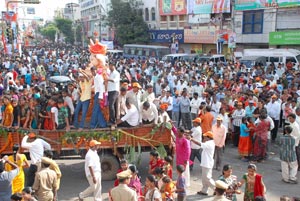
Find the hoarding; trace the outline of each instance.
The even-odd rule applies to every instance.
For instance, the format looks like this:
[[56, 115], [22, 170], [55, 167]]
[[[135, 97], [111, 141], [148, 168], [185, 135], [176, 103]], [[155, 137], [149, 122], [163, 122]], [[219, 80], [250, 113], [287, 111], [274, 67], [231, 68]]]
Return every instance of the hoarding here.
[[210, 30], [206, 28], [207, 29], [202, 28], [204, 29], [185, 29], [184, 32], [184, 42], [187, 43], [198, 43], [207, 44], [211, 44], [215, 43], [215, 29], [212, 29]]
[[173, 38], [174, 36], [174, 40], [178, 40], [179, 43], [184, 43], [184, 31], [182, 30], [149, 30], [149, 33], [150, 41], [154, 43], [171, 43], [172, 36]]
[[188, 15], [189, 14], [202, 14], [221, 13], [230, 13], [230, 0], [187, 0]]
[[262, 9], [278, 7], [280, 8], [285, 7], [291, 7], [300, 6], [300, 0], [235, 0], [235, 10], [247, 10]]
[[300, 32], [298, 31], [290, 31], [286, 32], [270, 32], [269, 35], [269, 44], [272, 45], [300, 45]]
[[160, 8], [159, 6], [160, 14], [161, 15], [186, 15], [187, 13], [186, 4], [186, 0], [160, 0], [159, 2]]

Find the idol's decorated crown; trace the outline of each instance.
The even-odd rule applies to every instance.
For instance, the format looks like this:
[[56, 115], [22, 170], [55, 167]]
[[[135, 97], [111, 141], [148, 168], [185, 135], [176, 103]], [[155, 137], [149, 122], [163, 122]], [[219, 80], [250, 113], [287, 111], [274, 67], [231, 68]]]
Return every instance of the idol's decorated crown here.
[[107, 47], [104, 45], [100, 43], [99, 42], [96, 38], [95, 44], [91, 38], [89, 48], [90, 53], [95, 54], [99, 54], [106, 55], [106, 51]]

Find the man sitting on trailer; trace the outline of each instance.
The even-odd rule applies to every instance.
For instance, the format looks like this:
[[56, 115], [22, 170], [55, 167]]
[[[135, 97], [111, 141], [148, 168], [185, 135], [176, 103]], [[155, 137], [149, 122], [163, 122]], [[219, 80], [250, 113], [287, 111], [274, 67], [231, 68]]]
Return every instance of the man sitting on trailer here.
[[158, 111], [156, 105], [154, 105], [154, 103], [146, 101], [145, 101], [142, 106], [140, 110], [140, 123], [147, 124], [157, 124], [158, 120]]
[[125, 104], [127, 109], [127, 113], [122, 118], [117, 121], [117, 126], [120, 127], [133, 127], [138, 125], [139, 123], [139, 114], [138, 110], [135, 105], [131, 103], [129, 99], [127, 97]]

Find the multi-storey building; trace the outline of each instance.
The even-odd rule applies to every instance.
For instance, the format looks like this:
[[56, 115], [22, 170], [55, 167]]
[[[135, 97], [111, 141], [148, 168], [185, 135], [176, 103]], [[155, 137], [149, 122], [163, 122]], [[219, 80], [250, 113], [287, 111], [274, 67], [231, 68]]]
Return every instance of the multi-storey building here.
[[82, 24], [83, 22], [84, 28], [84, 32], [87, 37], [99, 38], [106, 40], [111, 40], [111, 33], [109, 27], [104, 23], [105, 15], [106, 17], [109, 9], [108, 7], [110, 3], [110, 0], [79, 0], [81, 19]]
[[148, 23], [151, 42], [170, 45], [177, 40], [179, 43], [178, 52], [193, 52], [212, 53], [221, 52], [228, 55], [239, 49], [250, 48], [284, 47], [295, 48], [299, 48], [300, 44], [300, 25], [297, 20], [300, 19], [300, 2], [297, 0], [284, 1], [286, 0], [267, 1], [239, 0], [220, 0], [216, 1], [210, 0], [157, 0], [149, 1], [143, 0], [144, 19]]

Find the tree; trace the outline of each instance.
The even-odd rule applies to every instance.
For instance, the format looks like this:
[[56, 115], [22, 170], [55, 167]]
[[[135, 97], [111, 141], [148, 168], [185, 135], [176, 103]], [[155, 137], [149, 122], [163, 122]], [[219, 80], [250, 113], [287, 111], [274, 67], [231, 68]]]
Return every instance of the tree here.
[[116, 32], [115, 37], [118, 43], [122, 45], [128, 43], [140, 43], [140, 44], [149, 42], [148, 27], [143, 18], [142, 11], [139, 7], [137, 0], [131, 0], [127, 2], [120, 0], [111, 0], [111, 9], [108, 13], [107, 22], [109, 26], [114, 27]]
[[54, 42], [55, 40], [55, 35], [58, 30], [55, 24], [51, 23], [49, 24], [48, 24], [44, 27], [40, 29], [41, 34], [48, 39]]
[[56, 18], [55, 21], [56, 26], [61, 33], [64, 34], [65, 38], [65, 42], [68, 43], [72, 43], [73, 45], [74, 41], [74, 30], [72, 28], [72, 21], [68, 19], [60, 18]]

